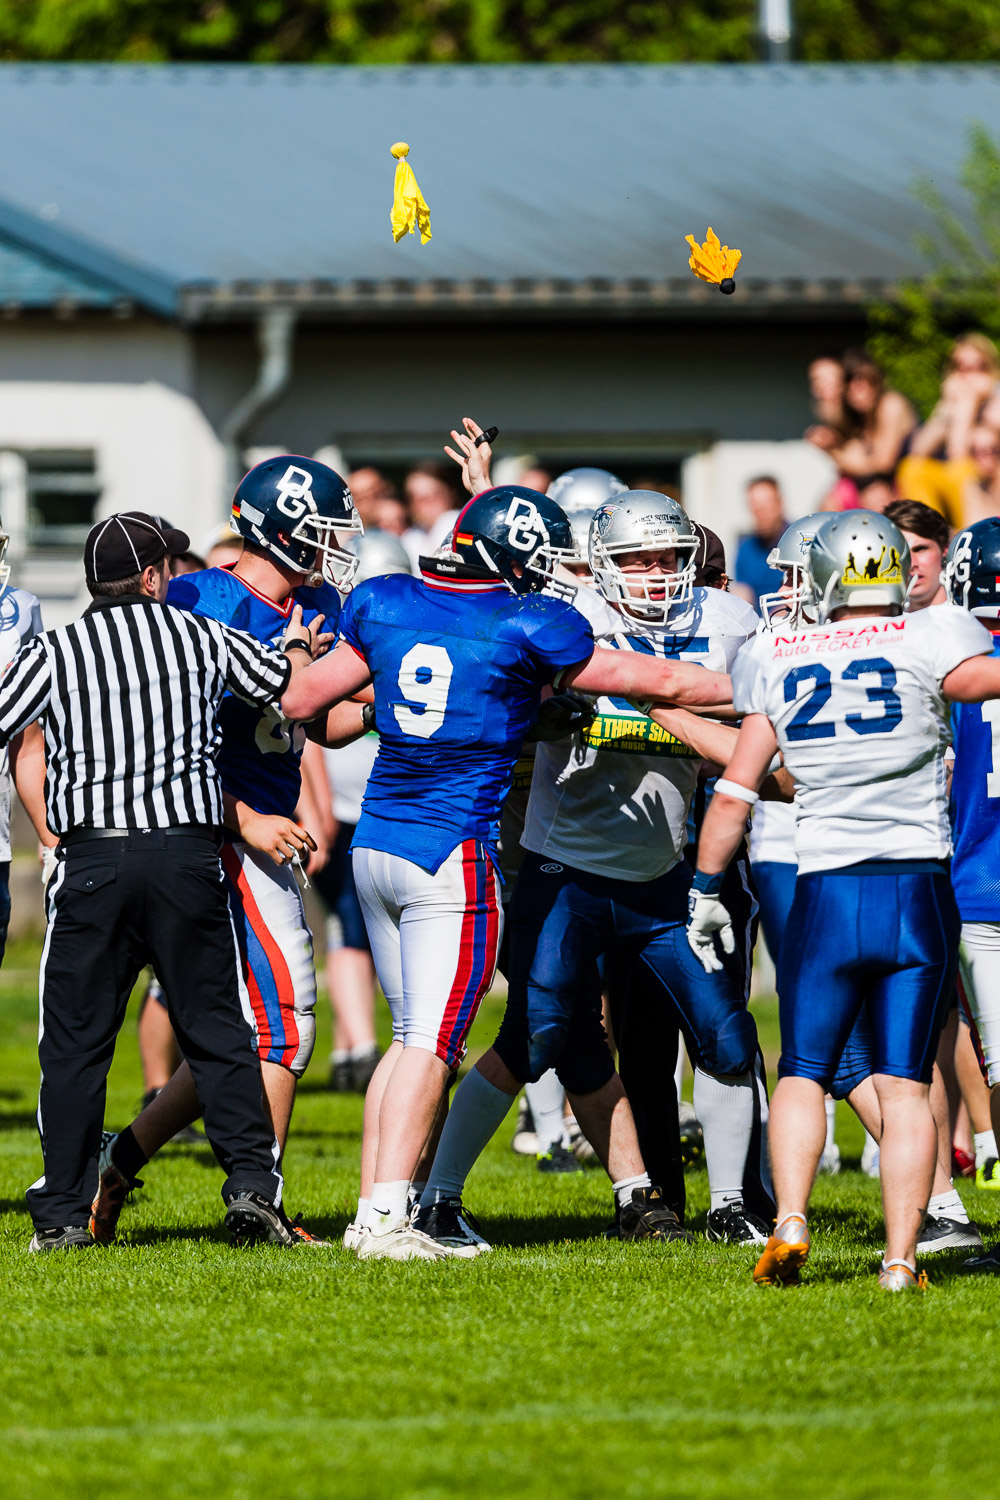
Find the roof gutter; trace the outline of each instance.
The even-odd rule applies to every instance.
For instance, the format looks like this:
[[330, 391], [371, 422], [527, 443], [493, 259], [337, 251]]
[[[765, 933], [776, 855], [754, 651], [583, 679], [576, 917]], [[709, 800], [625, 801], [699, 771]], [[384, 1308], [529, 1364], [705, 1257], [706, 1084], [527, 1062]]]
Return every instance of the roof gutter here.
[[220, 434], [225, 450], [225, 498], [227, 505], [243, 473], [242, 453], [243, 439], [254, 423], [286, 390], [291, 378], [293, 341], [297, 314], [295, 310], [286, 306], [271, 306], [260, 314], [257, 325], [258, 344], [260, 360], [257, 377], [253, 386], [235, 405], [221, 425]]

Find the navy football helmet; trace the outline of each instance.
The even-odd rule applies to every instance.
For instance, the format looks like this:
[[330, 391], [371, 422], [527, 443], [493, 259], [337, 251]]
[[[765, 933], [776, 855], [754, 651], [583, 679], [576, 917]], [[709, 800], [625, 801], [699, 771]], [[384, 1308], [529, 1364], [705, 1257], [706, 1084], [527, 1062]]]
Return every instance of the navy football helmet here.
[[1000, 518], [990, 516], [957, 533], [948, 547], [942, 578], [950, 601], [976, 616], [1000, 617]]
[[245, 475], [234, 495], [230, 525], [235, 532], [275, 556], [281, 563], [304, 575], [320, 572], [324, 580], [344, 592], [349, 588], [359, 562], [357, 555], [345, 549], [344, 542], [364, 530], [348, 485], [334, 470], [312, 458], [283, 454], [259, 463]]
[[447, 573], [450, 559], [458, 564], [457, 577], [503, 580], [515, 595], [538, 592], [553, 582], [555, 565], [573, 562], [576, 553], [569, 521], [558, 505], [542, 493], [518, 485], [505, 485], [483, 492], [467, 503], [457, 518], [451, 538], [434, 564]]

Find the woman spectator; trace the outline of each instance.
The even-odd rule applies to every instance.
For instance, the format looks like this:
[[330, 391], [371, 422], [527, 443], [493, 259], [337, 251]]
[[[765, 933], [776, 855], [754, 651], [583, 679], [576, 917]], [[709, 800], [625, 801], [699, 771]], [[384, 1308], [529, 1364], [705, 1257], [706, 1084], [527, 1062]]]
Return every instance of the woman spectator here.
[[984, 409], [996, 403], [1000, 382], [1000, 356], [993, 341], [982, 333], [972, 332], [955, 341], [948, 358], [940, 398], [926, 423], [914, 434], [907, 457], [901, 463], [898, 479], [901, 490], [908, 498], [918, 499], [944, 514], [953, 526], [970, 524], [975, 517], [965, 510], [965, 497], [975, 498], [969, 487], [977, 484], [977, 468], [971, 449], [974, 430], [983, 419]]
[[843, 398], [844, 426], [842, 430], [822, 422], [807, 430], [805, 437], [830, 455], [840, 472], [841, 480], [823, 508], [846, 509], [858, 507], [858, 483], [870, 483], [877, 478], [889, 483], [916, 423], [916, 416], [910, 403], [901, 393], [885, 387], [882, 370], [863, 348], [847, 350], [843, 357], [844, 387]]
[[970, 458], [975, 474], [966, 481], [963, 493], [963, 525], [968, 526], [988, 517], [1000, 515], [1000, 433], [992, 427], [980, 425], [973, 429], [970, 444]]

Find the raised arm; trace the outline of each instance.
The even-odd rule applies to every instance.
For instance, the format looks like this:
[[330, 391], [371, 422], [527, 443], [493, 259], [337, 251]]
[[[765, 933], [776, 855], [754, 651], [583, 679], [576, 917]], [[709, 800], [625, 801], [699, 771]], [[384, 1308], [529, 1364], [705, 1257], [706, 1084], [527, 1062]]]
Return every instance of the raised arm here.
[[663, 702], [680, 707], [715, 707], [730, 703], [732, 698], [729, 675], [709, 671], [695, 664], [660, 660], [631, 651], [597, 648], [588, 660], [566, 669], [560, 674], [558, 686], [591, 695], [624, 697], [654, 702]]
[[281, 711], [289, 720], [304, 721], [315, 719], [346, 698], [350, 697], [371, 682], [371, 675], [367, 663], [346, 641], [342, 641], [321, 660], [306, 666], [289, 684], [281, 701]]
[[956, 667], [943, 679], [942, 690], [947, 700], [959, 702], [977, 702], [1000, 697], [1000, 659], [983, 654], [967, 658]]

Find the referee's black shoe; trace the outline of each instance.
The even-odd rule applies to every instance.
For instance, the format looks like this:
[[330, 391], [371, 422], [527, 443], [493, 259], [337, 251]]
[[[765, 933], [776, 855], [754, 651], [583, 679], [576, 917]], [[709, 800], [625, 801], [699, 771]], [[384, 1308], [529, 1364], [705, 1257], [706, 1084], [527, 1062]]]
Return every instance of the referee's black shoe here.
[[291, 1248], [305, 1246], [326, 1249], [330, 1243], [310, 1234], [299, 1224], [298, 1219], [291, 1221], [283, 1209], [256, 1192], [242, 1192], [228, 1199], [224, 1223], [234, 1245], [240, 1247], [269, 1243]]
[[29, 1245], [29, 1253], [45, 1253], [59, 1250], [88, 1248], [93, 1246], [94, 1242], [88, 1230], [80, 1226], [56, 1226], [36, 1229]]
[[615, 1219], [605, 1231], [605, 1237], [610, 1239], [633, 1240], [651, 1239], [661, 1241], [694, 1242], [694, 1234], [686, 1230], [675, 1213], [665, 1205], [660, 1188], [654, 1187], [633, 1188], [630, 1202], [622, 1206], [616, 1205]]

